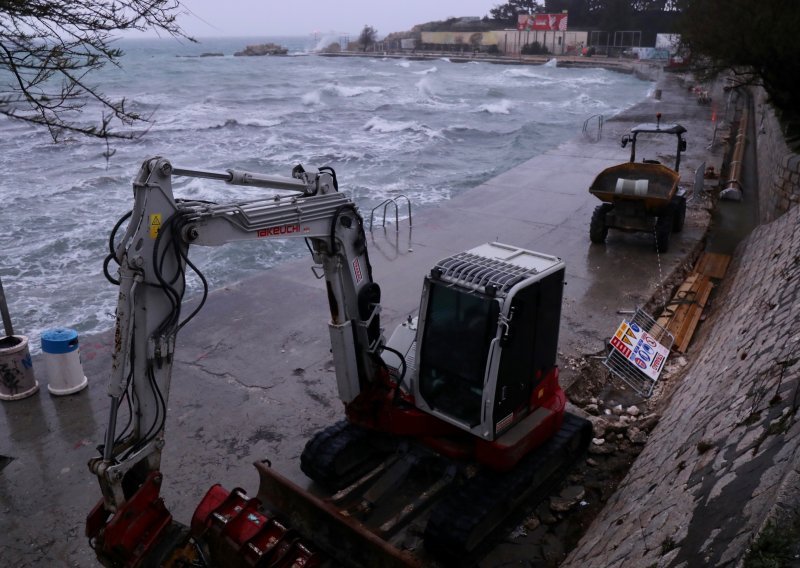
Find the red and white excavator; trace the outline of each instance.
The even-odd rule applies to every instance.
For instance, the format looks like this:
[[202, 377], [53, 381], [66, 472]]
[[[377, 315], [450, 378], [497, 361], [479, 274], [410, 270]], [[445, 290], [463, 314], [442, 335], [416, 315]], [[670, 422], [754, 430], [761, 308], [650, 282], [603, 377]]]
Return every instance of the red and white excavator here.
[[[484, 541], [519, 503], [543, 495], [584, 450], [592, 434], [589, 423], [565, 412], [566, 397], [559, 385], [556, 357], [565, 266], [559, 258], [492, 242], [441, 260], [424, 276], [419, 316], [400, 325], [387, 342], [380, 324], [381, 291], [372, 274], [363, 222], [355, 204], [339, 190], [333, 169], [306, 170], [297, 165], [290, 179], [234, 170], [218, 173], [174, 168], [165, 158], [145, 160], [133, 183], [134, 207], [114, 228], [104, 271], [120, 287], [109, 392], [112, 402], [102, 455], [88, 464], [100, 483], [102, 498], [87, 518], [86, 532], [99, 560], [109, 566], [318, 566], [328, 562], [349, 566], [419, 566], [421, 553], [404, 549], [401, 535], [413, 526], [424, 538], [424, 557], [459, 563], [480, 555]], [[325, 279], [331, 315], [329, 329], [339, 396], [344, 404], [346, 419], [314, 435], [301, 454], [301, 468], [320, 491], [305, 491], [273, 470], [266, 460], [256, 463], [261, 482], [258, 497], [250, 498], [242, 491], [213, 486], [199, 505], [188, 528], [174, 521], [160, 496], [160, 464], [176, 334], [203, 304], [182, 321], [180, 316], [187, 269], [197, 270], [187, 256], [190, 246], [217, 246], [237, 240], [305, 238], [315, 264], [314, 274]], [[222, 204], [174, 198], [171, 182], [178, 175], [294, 192], [261, 199]], [[118, 279], [107, 270], [111, 260], [119, 264]], [[127, 219], [127, 228], [120, 239], [115, 236]]]

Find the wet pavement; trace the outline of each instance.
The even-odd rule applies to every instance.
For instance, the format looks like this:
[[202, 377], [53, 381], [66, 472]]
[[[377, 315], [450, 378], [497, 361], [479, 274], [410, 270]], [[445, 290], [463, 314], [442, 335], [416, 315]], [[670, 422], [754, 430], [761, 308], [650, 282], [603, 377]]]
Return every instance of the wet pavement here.
[[[599, 351], [622, 317], [616, 311], [644, 304], [701, 244], [709, 221], [702, 202], [692, 203], [683, 233], [674, 236], [668, 254], [655, 255], [651, 235], [610, 233], [606, 246], [589, 244], [589, 218], [598, 201], [586, 191], [601, 169], [627, 160], [630, 151], [619, 147], [619, 138], [638, 122], [652, 122], [659, 111], [665, 122], [681, 122], [687, 129], [688, 148], [681, 166], [682, 182], [690, 184], [701, 161], [720, 169], [722, 145], [711, 148], [714, 106], [698, 105], [679, 76], [666, 75], [660, 79], [661, 100], [649, 99], [606, 124], [599, 142], [576, 138], [503, 174], [446, 203], [414, 212], [412, 234], [405, 221], [370, 233], [370, 252], [375, 278], [383, 290], [383, 321], [387, 337], [398, 323], [417, 310], [423, 275], [441, 258], [488, 241], [500, 241], [563, 257], [568, 268], [560, 340], [561, 361]], [[342, 404], [337, 400], [327, 325], [328, 313], [324, 283], [312, 277], [310, 259], [282, 265], [251, 279], [213, 292], [205, 308], [178, 338], [162, 465], [165, 502], [177, 520], [188, 522], [196, 505], [213, 482], [255, 493], [258, 481], [252, 462], [268, 457], [279, 471], [304, 484], [298, 457], [311, 433], [342, 418]], [[84, 517], [100, 497], [99, 486], [85, 465], [103, 439], [109, 406], [105, 387], [110, 369], [111, 334], [81, 338], [82, 357], [90, 388], [69, 397], [53, 397], [44, 389], [27, 400], [1, 403], [0, 422], [0, 550], [5, 566], [95, 566], [94, 555], [83, 535]], [[42, 387], [48, 382], [40, 359], [33, 360]], [[566, 382], [579, 379], [564, 372]], [[665, 147], [675, 148], [671, 135]]]

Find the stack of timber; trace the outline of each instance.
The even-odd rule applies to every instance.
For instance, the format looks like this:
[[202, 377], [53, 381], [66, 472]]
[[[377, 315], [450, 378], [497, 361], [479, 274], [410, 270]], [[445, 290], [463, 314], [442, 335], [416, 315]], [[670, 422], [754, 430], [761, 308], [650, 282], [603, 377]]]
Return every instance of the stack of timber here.
[[730, 256], [713, 253], [703, 253], [694, 270], [680, 286], [671, 300], [667, 304], [657, 322], [674, 336], [673, 348], [682, 353], [686, 352], [703, 313], [714, 285], [712, 281], [721, 279], [725, 273], [730, 260]]

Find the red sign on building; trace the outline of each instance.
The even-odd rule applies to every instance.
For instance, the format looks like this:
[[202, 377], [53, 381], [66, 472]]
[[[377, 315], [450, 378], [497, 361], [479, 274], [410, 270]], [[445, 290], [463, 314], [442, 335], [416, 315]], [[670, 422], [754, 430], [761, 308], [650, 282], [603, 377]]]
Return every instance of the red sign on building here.
[[562, 13], [560, 14], [534, 14], [528, 15], [524, 14], [518, 15], [518, 30], [566, 31], [568, 16], [567, 14]]

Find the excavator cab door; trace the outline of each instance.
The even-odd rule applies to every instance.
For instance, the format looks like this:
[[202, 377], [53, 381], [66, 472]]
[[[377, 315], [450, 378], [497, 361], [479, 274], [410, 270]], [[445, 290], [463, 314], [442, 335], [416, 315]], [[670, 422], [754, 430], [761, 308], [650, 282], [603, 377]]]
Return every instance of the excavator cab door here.
[[499, 303], [493, 298], [477, 292], [466, 291], [442, 282], [429, 281], [428, 299], [425, 314], [420, 354], [418, 382], [419, 392], [429, 409], [461, 423], [470, 430], [481, 424], [486, 368], [491, 346], [498, 332]]

